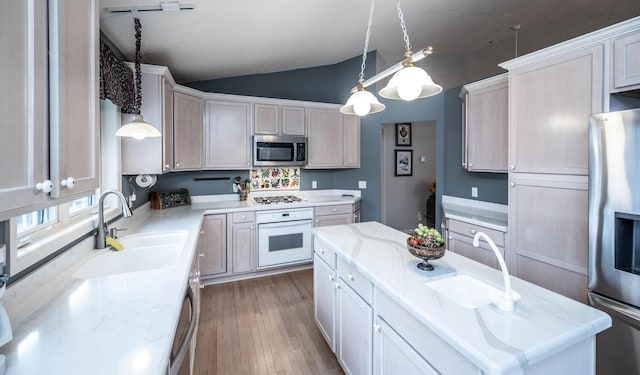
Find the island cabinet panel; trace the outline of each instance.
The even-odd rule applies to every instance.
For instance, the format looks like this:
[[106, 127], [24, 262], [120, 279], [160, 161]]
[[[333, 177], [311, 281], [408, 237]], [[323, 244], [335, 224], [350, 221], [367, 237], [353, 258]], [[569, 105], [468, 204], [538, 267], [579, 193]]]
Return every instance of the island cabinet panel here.
[[[314, 293], [314, 319], [319, 329], [332, 351], [335, 352], [336, 348], [335, 334], [336, 320], [336, 281], [335, 260], [333, 267], [326, 263], [320, 255], [317, 248], [314, 257], [313, 289]], [[335, 254], [332, 253], [335, 259]]]
[[202, 140], [203, 132], [203, 101], [201, 98], [176, 91], [173, 95], [174, 101], [174, 108], [173, 112], [174, 118], [174, 170], [186, 170], [201, 169], [203, 165], [203, 144]]
[[347, 284], [347, 280], [340, 278], [338, 285], [337, 300], [337, 314], [336, 355], [338, 360], [346, 374], [352, 375], [361, 374], [372, 374], [372, 357], [373, 341], [372, 333], [373, 319], [373, 314], [371, 306], [364, 300]]
[[509, 73], [510, 95], [509, 99], [510, 113], [510, 149], [509, 168], [514, 172], [588, 175], [588, 124], [587, 119], [589, 114], [602, 112], [604, 95], [603, 44], [599, 45], [552, 57], [521, 67], [513, 68]]
[[374, 325], [374, 357], [373, 375], [394, 375], [398, 374], [407, 375], [438, 375], [439, 373], [417, 352], [389, 325], [382, 319], [378, 317]]
[[200, 261], [200, 267], [203, 277], [227, 274], [228, 270], [227, 261], [227, 249], [226, 214], [219, 214], [217, 215], [205, 215], [202, 222], [203, 234], [203, 255]]

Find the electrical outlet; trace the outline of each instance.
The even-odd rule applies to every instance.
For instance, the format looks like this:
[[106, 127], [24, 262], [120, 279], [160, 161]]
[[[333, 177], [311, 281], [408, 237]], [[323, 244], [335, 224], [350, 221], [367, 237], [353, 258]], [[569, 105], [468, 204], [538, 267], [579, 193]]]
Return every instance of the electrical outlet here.
[[233, 193], [238, 193], [238, 187], [235, 183], [233, 184], [232, 185]]
[[367, 182], [365, 181], [358, 181], [358, 188], [361, 189], [366, 189], [367, 187]]
[[317, 189], [317, 181], [312, 181], [312, 189]]
[[472, 187], [471, 192], [472, 197], [477, 198], [478, 196], [478, 188], [476, 187]]

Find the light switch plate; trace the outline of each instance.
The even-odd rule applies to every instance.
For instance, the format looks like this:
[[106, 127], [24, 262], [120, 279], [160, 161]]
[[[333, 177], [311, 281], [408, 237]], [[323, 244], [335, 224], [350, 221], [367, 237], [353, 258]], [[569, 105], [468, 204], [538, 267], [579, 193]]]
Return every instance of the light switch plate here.
[[317, 181], [312, 181], [312, 189], [317, 189]]
[[358, 188], [361, 189], [365, 189], [367, 188], [367, 184], [366, 181], [358, 181]]
[[472, 187], [471, 192], [472, 197], [474, 197], [474, 198], [478, 197], [478, 188], [476, 187]]

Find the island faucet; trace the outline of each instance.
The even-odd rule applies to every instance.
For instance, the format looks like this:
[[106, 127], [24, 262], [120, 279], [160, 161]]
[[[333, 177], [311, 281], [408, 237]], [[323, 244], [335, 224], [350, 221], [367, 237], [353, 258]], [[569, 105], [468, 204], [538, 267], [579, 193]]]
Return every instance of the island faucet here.
[[513, 303], [513, 299], [511, 291], [511, 285], [509, 275], [506, 264], [502, 255], [492, 239], [488, 235], [483, 232], [477, 232], [474, 237], [473, 242], [473, 246], [478, 247], [480, 237], [482, 237], [489, 245], [493, 251], [498, 260], [503, 276], [505, 290], [504, 293], [504, 298], [496, 303], [497, 307], [501, 310], [506, 311], [512, 311], [514, 308]]
[[106, 248], [106, 234], [108, 233], [108, 229], [104, 219], [104, 208], [103, 206], [105, 197], [110, 194], [114, 194], [120, 199], [122, 206], [122, 211], [123, 217], [128, 217], [132, 216], [132, 212], [127, 204], [126, 200], [124, 196], [120, 191], [116, 190], [105, 190], [100, 196], [98, 203], [98, 224], [96, 238], [96, 249], [102, 249]]

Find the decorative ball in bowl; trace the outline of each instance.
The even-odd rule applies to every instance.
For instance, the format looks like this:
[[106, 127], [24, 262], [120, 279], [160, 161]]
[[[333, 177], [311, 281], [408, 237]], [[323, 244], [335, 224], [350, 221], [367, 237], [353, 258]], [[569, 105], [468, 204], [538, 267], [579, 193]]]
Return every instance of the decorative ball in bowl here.
[[427, 271], [430, 271], [434, 269], [433, 265], [428, 263], [429, 260], [441, 258], [445, 252], [445, 246], [444, 241], [439, 232], [432, 228], [428, 228], [420, 223], [407, 240], [407, 247], [410, 253], [418, 258], [422, 259], [422, 263], [418, 263], [417, 268]]

